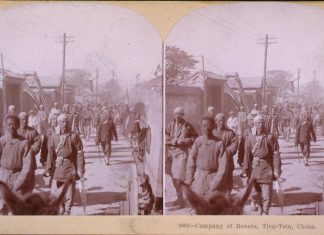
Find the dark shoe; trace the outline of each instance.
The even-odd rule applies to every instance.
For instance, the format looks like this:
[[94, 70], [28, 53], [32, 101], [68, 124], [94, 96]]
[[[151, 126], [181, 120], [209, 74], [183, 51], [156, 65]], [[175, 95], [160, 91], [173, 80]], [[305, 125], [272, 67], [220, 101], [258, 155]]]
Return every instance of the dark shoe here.
[[252, 211], [257, 211], [258, 209], [258, 207], [256, 203], [255, 203], [252, 199], [251, 204], [250, 206]]
[[184, 208], [185, 207], [185, 203], [182, 197], [178, 197], [177, 199], [169, 204], [171, 208], [172, 207], [176, 207], [180, 209], [180, 208]]

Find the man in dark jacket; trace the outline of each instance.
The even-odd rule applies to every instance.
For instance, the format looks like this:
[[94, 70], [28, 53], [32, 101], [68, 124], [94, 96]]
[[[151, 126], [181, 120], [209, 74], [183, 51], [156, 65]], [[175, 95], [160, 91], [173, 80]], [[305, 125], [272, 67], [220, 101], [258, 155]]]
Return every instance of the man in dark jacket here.
[[310, 156], [310, 142], [312, 138], [315, 144], [316, 140], [316, 136], [312, 121], [307, 112], [306, 108], [302, 108], [301, 114], [297, 121], [296, 130], [295, 141], [295, 145], [298, 146], [299, 144], [304, 157], [304, 162], [305, 166], [308, 166], [308, 160]]
[[[31, 154], [29, 150], [30, 149], [27, 141], [23, 136], [18, 135], [17, 130], [19, 126], [19, 120], [17, 116], [12, 115], [8, 115], [4, 118], [5, 130], [5, 135], [0, 138], [0, 180], [8, 185], [9, 188], [15, 193], [20, 196], [22, 196], [28, 192], [30, 188], [29, 183], [30, 175], [34, 173], [34, 164], [35, 158]], [[8, 214], [8, 209], [5, 205], [1, 197], [0, 199], [0, 214]]]
[[21, 136], [25, 137], [30, 147], [30, 153], [35, 160], [33, 161], [33, 165], [34, 173], [29, 175], [29, 187], [28, 192], [32, 192], [35, 185], [35, 171], [37, 167], [36, 162], [36, 156], [39, 152], [41, 147], [41, 138], [36, 129], [32, 128], [33, 127], [28, 126], [28, 119], [29, 117], [27, 113], [23, 112], [22, 111], [19, 115], [20, 125], [18, 130], [18, 134]]
[[254, 125], [254, 121], [253, 120], [255, 116], [256, 115], [250, 114], [247, 117], [247, 125], [243, 132], [242, 136], [239, 143], [238, 154], [238, 158], [237, 163], [241, 166], [243, 166], [244, 159], [245, 153], [245, 144], [246, 140], [251, 133], [252, 135], [252, 129]]
[[111, 155], [111, 141], [112, 141], [114, 137], [116, 142], [118, 141], [118, 138], [115, 125], [113, 119], [109, 114], [107, 110], [103, 116], [101, 124], [99, 126], [96, 139], [96, 143], [97, 145], [101, 144], [105, 157], [105, 164], [109, 166], [109, 159]]
[[263, 215], [267, 215], [269, 213], [269, 209], [271, 205], [272, 191], [273, 180], [275, 180], [280, 177], [281, 173], [281, 162], [278, 143], [277, 138], [273, 135], [267, 133], [265, 125], [265, 121], [261, 115], [254, 117], [254, 126], [252, 130], [252, 134], [248, 136], [246, 140], [245, 149], [245, 154], [242, 177], [249, 177], [249, 180], [257, 180], [254, 186], [255, 190], [253, 197], [252, 195], [252, 200], [257, 201], [260, 199], [258, 203], [259, 205], [259, 213]]
[[49, 144], [49, 154], [44, 175], [48, 177], [52, 174], [53, 180], [51, 189], [51, 193], [55, 196], [59, 195], [63, 188], [64, 183], [72, 179], [73, 183], [69, 186], [65, 196], [64, 214], [69, 216], [73, 203], [73, 198], [75, 190], [75, 181], [83, 177], [85, 170], [85, 163], [83, 147], [82, 142], [78, 133], [70, 132], [70, 121], [69, 116], [65, 114], [61, 114], [57, 119], [59, 125], [52, 137]]
[[231, 170], [226, 171], [227, 175], [226, 177], [227, 181], [227, 188], [226, 193], [230, 193], [233, 187], [233, 181], [234, 161], [233, 159], [238, 149], [239, 142], [237, 137], [233, 130], [229, 129], [226, 125], [225, 115], [222, 113], [218, 113], [215, 118], [216, 126], [216, 127], [213, 131], [214, 136], [219, 137], [217, 138], [222, 139], [227, 153], [228, 161], [228, 166]]
[[44, 166], [46, 166], [47, 159], [48, 153], [48, 146], [51, 141], [50, 141], [53, 134], [54, 132], [55, 134], [55, 127], [56, 129], [58, 125], [57, 120], [57, 118], [60, 113], [54, 111], [51, 117], [51, 127], [46, 130], [42, 144], [41, 149], [40, 163]]

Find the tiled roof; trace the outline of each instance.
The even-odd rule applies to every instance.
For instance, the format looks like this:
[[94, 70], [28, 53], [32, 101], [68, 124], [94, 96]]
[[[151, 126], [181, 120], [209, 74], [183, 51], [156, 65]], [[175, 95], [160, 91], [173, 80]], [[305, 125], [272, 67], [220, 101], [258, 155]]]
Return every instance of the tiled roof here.
[[[184, 86], [191, 87], [203, 87], [204, 78], [204, 74], [203, 71], [198, 71], [191, 76], [183, 79], [170, 78], [166, 83], [168, 85]], [[225, 78], [223, 75], [217, 74], [207, 71], [205, 71], [205, 75], [206, 79], [210, 79], [225, 80]]]

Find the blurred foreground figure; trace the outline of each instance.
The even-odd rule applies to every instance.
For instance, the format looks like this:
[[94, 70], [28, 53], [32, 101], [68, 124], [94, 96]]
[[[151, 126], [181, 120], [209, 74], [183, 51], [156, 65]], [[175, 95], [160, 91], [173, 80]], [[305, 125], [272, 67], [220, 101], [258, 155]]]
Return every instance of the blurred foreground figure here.
[[[23, 196], [30, 191], [29, 182], [30, 184], [29, 178], [30, 179], [29, 175], [34, 174], [34, 164], [35, 158], [31, 155], [28, 143], [26, 139], [18, 134], [19, 120], [17, 116], [11, 115], [7, 115], [4, 120], [5, 126], [5, 135], [0, 138], [0, 181], [4, 182], [12, 192], [19, 196]], [[9, 212], [4, 200], [6, 198], [2, 197], [0, 200], [0, 210], [1, 214], [7, 214]]]

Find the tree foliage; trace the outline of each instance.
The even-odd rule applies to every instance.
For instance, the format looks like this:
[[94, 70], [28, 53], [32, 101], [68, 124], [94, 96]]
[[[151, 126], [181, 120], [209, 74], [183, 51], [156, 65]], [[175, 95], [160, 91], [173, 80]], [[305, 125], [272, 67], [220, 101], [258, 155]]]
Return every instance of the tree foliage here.
[[307, 101], [307, 103], [318, 103], [324, 96], [324, 89], [320, 84], [318, 80], [315, 81], [313, 80], [307, 83], [306, 83], [302, 90], [302, 94], [304, 102], [305, 101]]
[[120, 97], [124, 95], [124, 93], [122, 90], [122, 88], [118, 82], [118, 80], [116, 79], [111, 79], [105, 83], [104, 86], [105, 93], [104, 96], [105, 101], [106, 101], [109, 103], [114, 103], [114, 102], [119, 100]]
[[184, 51], [177, 47], [173, 46], [167, 46], [166, 49], [166, 78], [167, 80], [172, 79], [183, 79], [191, 74], [191, 70], [193, 70], [198, 62], [197, 60], [193, 59], [193, 56]]
[[81, 92], [82, 92], [83, 89], [88, 88], [90, 83], [88, 79], [90, 78], [91, 74], [88, 72], [84, 70], [80, 69], [67, 69], [65, 72], [65, 76], [67, 84], [71, 85], [75, 87], [78, 93]]

